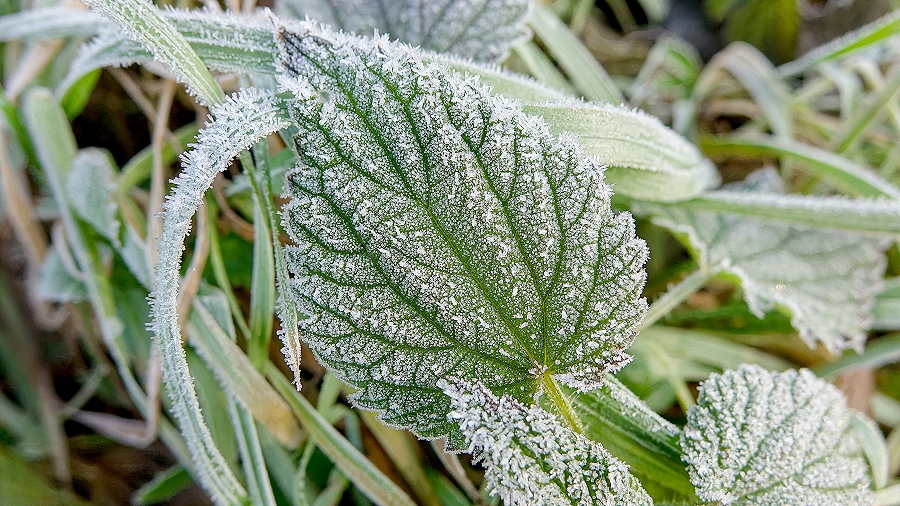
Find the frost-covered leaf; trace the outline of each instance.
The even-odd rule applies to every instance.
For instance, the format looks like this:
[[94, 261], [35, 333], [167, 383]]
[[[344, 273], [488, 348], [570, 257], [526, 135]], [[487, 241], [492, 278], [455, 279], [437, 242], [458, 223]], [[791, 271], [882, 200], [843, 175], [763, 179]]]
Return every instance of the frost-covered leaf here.
[[607, 165], [606, 180], [614, 185], [616, 193], [643, 200], [668, 201], [686, 200], [719, 185], [720, 179], [716, 168], [695, 146], [648, 114], [609, 104], [567, 104], [524, 105], [525, 112], [538, 115], [545, 119], [554, 133], [570, 132], [575, 134], [587, 153], [596, 156]]
[[[861, 349], [864, 344], [876, 295], [879, 291], [886, 264], [883, 252], [886, 246], [884, 240], [847, 233], [797, 225], [787, 225], [765, 220], [651, 204], [641, 204], [635, 207], [636, 212], [654, 214], [653, 222], [687, 238], [700, 264], [714, 271], [725, 271], [737, 277], [742, 285], [745, 299], [752, 311], [759, 317], [778, 306], [790, 312], [793, 324], [809, 347], [815, 347], [819, 341], [834, 353], [849, 348]], [[752, 194], [760, 189], [749, 187], [753, 185], [767, 185], [779, 176], [766, 171], [758, 171], [739, 190]]]
[[492, 495], [499, 495], [507, 506], [520, 505], [579, 506], [616, 504], [628, 506], [653, 505], [652, 501], [635, 477], [630, 474], [628, 466], [611, 455], [601, 446], [564, 426], [551, 414], [536, 405], [528, 407], [508, 396], [498, 397], [481, 384], [450, 380], [439, 383], [451, 400], [449, 418], [458, 424], [466, 439], [467, 451], [476, 453], [486, 468], [485, 479]]
[[78, 279], [79, 274], [73, 260], [68, 266], [57, 248], [66, 246], [54, 245], [46, 256], [40, 271], [40, 276], [37, 288], [38, 295], [45, 300], [56, 302], [71, 302], [75, 303], [87, 300], [88, 294], [84, 282]]
[[114, 196], [116, 190], [115, 173], [109, 155], [98, 149], [88, 148], [79, 151], [72, 163], [71, 171], [68, 176], [67, 185], [69, 192], [71, 205], [80, 218], [89, 224], [100, 234], [107, 239], [114, 245], [119, 246], [119, 231], [120, 223], [117, 216], [117, 208]]
[[284, 226], [297, 245], [287, 252], [294, 280], [291, 294], [301, 312], [310, 316], [299, 324], [318, 359], [358, 390], [353, 400], [363, 408], [382, 412], [383, 421], [432, 438], [450, 434], [451, 446], [462, 443], [458, 428], [446, 419], [450, 400], [437, 386], [438, 379], [451, 376], [484, 383], [493, 391], [526, 402], [551, 378], [573, 387], [595, 388], [602, 372], [617, 370], [630, 359], [624, 352], [647, 308], [640, 294], [644, 281], [645, 244], [635, 237], [631, 215], [610, 212], [610, 192], [597, 161], [584, 157], [574, 138], [552, 136], [542, 120], [522, 114], [516, 102], [494, 97], [473, 78], [463, 78], [439, 65], [422, 65], [419, 53], [404, 45], [337, 34], [306, 24], [278, 33], [286, 57], [280, 82], [296, 95], [291, 110], [300, 132], [296, 139], [303, 166], [286, 177], [291, 202], [284, 210]]
[[531, 2], [527, 0], [284, 0], [277, 3], [276, 12], [281, 16], [297, 19], [310, 18], [343, 30], [361, 35], [371, 35], [374, 29], [395, 39], [430, 51], [451, 53], [483, 62], [499, 62], [505, 59], [511, 47], [531, 36], [525, 24]]
[[841, 392], [807, 370], [771, 373], [755, 365], [745, 365], [736, 370], [713, 375], [701, 385], [697, 405], [691, 407], [681, 441], [691, 478], [701, 499], [726, 504], [780, 506], [796, 505], [835, 506], [873, 504], [868, 468], [849, 426], [850, 413]]

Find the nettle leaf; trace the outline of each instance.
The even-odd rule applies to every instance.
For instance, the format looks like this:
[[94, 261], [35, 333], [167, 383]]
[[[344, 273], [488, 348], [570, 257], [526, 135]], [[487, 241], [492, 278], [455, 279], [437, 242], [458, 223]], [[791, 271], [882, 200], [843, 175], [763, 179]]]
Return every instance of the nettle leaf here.
[[556, 417], [536, 405], [528, 407], [507, 396], [498, 397], [483, 385], [451, 380], [439, 383], [453, 403], [449, 418], [459, 424], [468, 445], [468, 451], [478, 455], [486, 469], [485, 480], [492, 495], [500, 495], [505, 505], [601, 505], [616, 504], [633, 506], [653, 504], [652, 500], [624, 463], [611, 455], [600, 445], [562, 425]]
[[277, 3], [276, 10], [279, 16], [297, 19], [310, 18], [343, 30], [361, 35], [371, 35], [374, 29], [395, 39], [430, 51], [450, 53], [482, 62], [499, 63], [507, 57], [512, 46], [531, 37], [526, 24], [531, 3], [527, 0], [377, 0], [286, 0]]
[[858, 442], [852, 435], [849, 421], [851, 414], [839, 390], [807, 370], [771, 373], [756, 365], [743, 365], [739, 369], [713, 375], [701, 384], [697, 405], [691, 406], [681, 442], [691, 478], [701, 499], [736, 505], [806, 505], [829, 506], [872, 504], [875, 495], [869, 490], [870, 476]]
[[[700, 264], [714, 271], [725, 271], [739, 278], [748, 307], [760, 318], [777, 306], [790, 312], [792, 323], [806, 343], [813, 348], [820, 342], [834, 354], [848, 348], [861, 350], [865, 342], [875, 296], [880, 290], [886, 264], [883, 252], [887, 245], [886, 240], [849, 233], [719, 213], [642, 203], [634, 206], [635, 212], [652, 214], [655, 223], [685, 237], [694, 249], [694, 255]], [[767, 186], [779, 176], [767, 171], [759, 171], [743, 185], [734, 189], [743, 192], [757, 192], [753, 185]]]
[[542, 386], [557, 381], [583, 390], [597, 387], [603, 372], [617, 370], [631, 359], [625, 352], [647, 308], [640, 295], [645, 279], [646, 244], [635, 236], [633, 220], [629, 213], [613, 214], [600, 163], [585, 156], [571, 136], [553, 137], [542, 120], [522, 113], [517, 102], [493, 96], [472, 77], [463, 78], [438, 64], [424, 65], [415, 49], [380, 38], [371, 40], [323, 31], [310, 23], [290, 31], [280, 27], [277, 37], [284, 53], [282, 85], [293, 91], [292, 114], [300, 132], [295, 140], [303, 165], [286, 177], [290, 202], [283, 211], [283, 224], [296, 245], [287, 251], [293, 298], [300, 312], [310, 316], [298, 324], [319, 360], [342, 379], [360, 389], [352, 399], [362, 408], [381, 412], [383, 421], [431, 438], [449, 435], [451, 448], [463, 442], [457, 426], [446, 418], [451, 402], [436, 384], [443, 377], [480, 381], [495, 392], [529, 404]]

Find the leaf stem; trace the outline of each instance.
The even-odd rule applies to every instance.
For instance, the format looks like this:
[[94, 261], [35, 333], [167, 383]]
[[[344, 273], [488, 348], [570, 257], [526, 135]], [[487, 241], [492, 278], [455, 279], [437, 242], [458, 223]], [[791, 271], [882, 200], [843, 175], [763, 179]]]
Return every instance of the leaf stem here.
[[708, 268], [700, 268], [685, 278], [666, 292], [651, 304], [644, 321], [641, 326], [641, 329], [649, 327], [678, 306], [692, 294], [705, 284], [716, 272]]
[[546, 396], [550, 401], [557, 415], [561, 416], [567, 427], [579, 434], [583, 433], [582, 425], [579, 417], [575, 411], [570, 399], [565, 395], [549, 371], [545, 371], [540, 378], [542, 388]]

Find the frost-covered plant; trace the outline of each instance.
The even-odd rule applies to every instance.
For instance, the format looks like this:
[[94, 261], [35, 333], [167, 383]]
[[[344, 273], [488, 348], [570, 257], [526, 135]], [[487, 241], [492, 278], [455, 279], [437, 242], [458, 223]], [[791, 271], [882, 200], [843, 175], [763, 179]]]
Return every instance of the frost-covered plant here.
[[[872, 477], [849, 419], [862, 416], [847, 409], [836, 390], [806, 371], [775, 374], [750, 366], [709, 378], [683, 432], [661, 418], [609, 376], [632, 360], [626, 352], [643, 327], [655, 322], [681, 290], [722, 271], [738, 277], [750, 308], [760, 314], [777, 306], [787, 309], [805, 341], [837, 351], [863, 346], [867, 315], [884, 268], [884, 240], [820, 228], [830, 218], [836, 227], [872, 234], [894, 233], [897, 205], [889, 201], [789, 198], [768, 189], [765, 198], [779, 206], [778, 222], [761, 225], [737, 214], [764, 214], [758, 202], [733, 189], [697, 196], [719, 183], [714, 169], [695, 147], [651, 117], [609, 104], [585, 104], [532, 81], [469, 60], [496, 62], [525, 35], [526, 1], [357, 2], [339, 12], [331, 1], [284, 3], [281, 14], [317, 14], [353, 33], [388, 32], [371, 38], [335, 31], [316, 22], [177, 11], [159, 12], [146, 1], [91, 1], [91, 5], [124, 29], [141, 47], [97, 20], [99, 34], [70, 69], [69, 83], [98, 65], [156, 59], [168, 66], [209, 109], [213, 118], [199, 136], [166, 203], [153, 306], [167, 388], [201, 481], [218, 503], [245, 503], [249, 495], [226, 463], [204, 423], [183, 350], [177, 311], [181, 255], [192, 218], [213, 178], [238, 156], [248, 170], [255, 170], [247, 149], [279, 130], [296, 158], [282, 185], [289, 200], [280, 222], [293, 244], [282, 250], [265, 175], [251, 174], [259, 205], [257, 241], [271, 241], [285, 355], [298, 383], [301, 340], [333, 374], [357, 390], [350, 398], [357, 407], [378, 412], [380, 420], [428, 439], [446, 437], [448, 450], [478, 451], [491, 489], [510, 504], [648, 504], [659, 501], [763, 504], [872, 502]], [[648, 312], [642, 293], [647, 250], [628, 211], [614, 212], [608, 176], [621, 183], [622, 204], [685, 236], [702, 270]], [[592, 415], [643, 445], [614, 455], [590, 437], [603, 430], [583, 424]], [[856, 289], [838, 300], [815, 300], [808, 293], [833, 279], [836, 268]], [[249, 76], [255, 85], [226, 98], [207, 68]], [[655, 476], [645, 456], [655, 455], [684, 486]], [[115, 228], [97, 218], [84, 218], [115, 237]], [[764, 269], [759, 260], [785, 262], [785, 270]], [[826, 259], [818, 269], [803, 260], [812, 254]], [[777, 249], [796, 235], [813, 240]], [[617, 409], [584, 413], [600, 402]]]

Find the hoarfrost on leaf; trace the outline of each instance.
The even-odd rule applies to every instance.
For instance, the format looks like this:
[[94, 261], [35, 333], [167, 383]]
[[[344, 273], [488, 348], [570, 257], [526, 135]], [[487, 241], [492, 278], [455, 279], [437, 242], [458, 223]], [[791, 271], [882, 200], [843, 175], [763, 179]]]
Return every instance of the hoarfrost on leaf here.
[[736, 505], [784, 505], [835, 506], [872, 504], [874, 496], [870, 490], [870, 475], [856, 438], [852, 436], [849, 424], [850, 413], [842, 395], [837, 389], [807, 370], [792, 370], [782, 373], [769, 372], [756, 365], [744, 365], [735, 370], [713, 375], [701, 385], [697, 405], [691, 407], [681, 441], [690, 476], [701, 499]]
[[512, 46], [530, 37], [526, 24], [531, 0], [285, 0], [277, 3], [276, 10], [279, 16], [303, 20], [307, 16], [335, 28], [362, 35], [371, 35], [374, 29], [395, 39], [430, 51], [450, 53], [482, 62], [498, 63], [504, 60]]
[[283, 211], [283, 226], [297, 246], [287, 249], [291, 296], [306, 318], [298, 324], [319, 361], [359, 390], [353, 399], [361, 408], [380, 411], [383, 421], [431, 438], [449, 435], [451, 447], [463, 443], [457, 426], [446, 419], [450, 400], [437, 386], [438, 379], [452, 377], [481, 381], [493, 391], [529, 403], [548, 377], [577, 388], [596, 388], [602, 372], [618, 370], [631, 358], [624, 353], [647, 309], [640, 295], [645, 278], [646, 245], [635, 236], [632, 216], [610, 211], [610, 192], [597, 161], [585, 157], [573, 138], [552, 136], [542, 120], [522, 114], [517, 102], [493, 96], [472, 77], [463, 78], [438, 64], [424, 65], [417, 51], [384, 38], [371, 40], [330, 32], [310, 23], [279, 29], [278, 38], [284, 54], [282, 85], [295, 93], [290, 108], [300, 134], [295, 138], [302, 165], [286, 177], [290, 202]]
[[[685, 236], [693, 248], [699, 263], [713, 271], [724, 270], [739, 278], [748, 307], [759, 317], [779, 305], [790, 312], [792, 323], [806, 343], [814, 348], [819, 341], [834, 354], [851, 347], [861, 352], [871, 320], [871, 311], [881, 286], [886, 263], [883, 252], [888, 243], [882, 239], [800, 225], [793, 225], [709, 211], [695, 211], [681, 208], [642, 203], [635, 206], [635, 212], [652, 214], [654, 223]], [[754, 172], [742, 186], [731, 187], [733, 191], [749, 194], [771, 195], [780, 181], [775, 173], [767, 170]]]
[[565, 427], [551, 414], [536, 405], [528, 407], [507, 396], [498, 397], [481, 384], [451, 379], [439, 383], [451, 400], [452, 411], [447, 416], [460, 425], [470, 452], [474, 451], [486, 468], [485, 477], [490, 493], [500, 495], [505, 505], [580, 505], [653, 505], [652, 501], [635, 477], [630, 474], [628, 466], [611, 455], [600, 445]]

